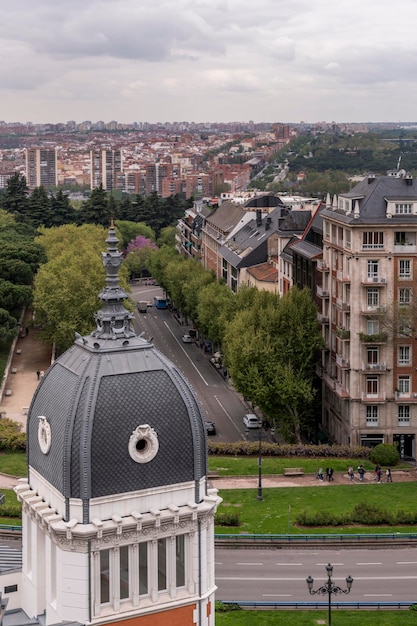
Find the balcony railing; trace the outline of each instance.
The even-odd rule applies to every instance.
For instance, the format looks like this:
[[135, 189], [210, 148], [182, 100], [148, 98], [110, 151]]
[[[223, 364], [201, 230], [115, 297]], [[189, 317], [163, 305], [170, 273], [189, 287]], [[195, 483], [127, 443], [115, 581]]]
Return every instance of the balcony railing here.
[[329, 271], [329, 265], [327, 261], [323, 259], [319, 259], [317, 262], [317, 267], [318, 271], [324, 271], [322, 272]]
[[336, 327], [336, 333], [340, 340], [349, 340], [350, 338], [350, 330], [340, 327]]
[[350, 282], [350, 277], [346, 275], [344, 275], [342, 270], [337, 270], [336, 276], [338, 281], [345, 282]]
[[319, 312], [318, 311], [317, 318], [320, 324], [329, 324], [329, 318], [328, 314], [323, 314]]
[[374, 403], [385, 402], [386, 400], [386, 393], [385, 391], [381, 391], [375, 394], [366, 392], [362, 392], [361, 397], [362, 402], [370, 403]]
[[373, 334], [359, 333], [359, 338], [362, 343], [383, 343], [387, 342], [388, 337], [388, 333], [384, 332], [380, 332], [380, 333]]
[[365, 372], [371, 372], [369, 371], [376, 372], [382, 372], [386, 371], [387, 367], [385, 362], [379, 362], [377, 363], [362, 363], [362, 370]]
[[404, 393], [404, 392], [395, 391], [394, 396], [396, 401], [402, 402], [403, 403], [407, 403], [411, 402], [413, 403], [417, 402], [417, 393], [415, 392]]
[[349, 360], [337, 354], [336, 357], [336, 362], [337, 366], [343, 369], [348, 369], [350, 366]]
[[341, 310], [346, 311], [350, 310], [350, 303], [345, 301], [342, 301], [344, 300], [340, 298], [336, 298], [336, 306]]
[[328, 298], [329, 296], [329, 292], [328, 288], [317, 285], [317, 295], [320, 297], [324, 298]]
[[372, 307], [366, 306], [361, 310], [362, 315], [368, 316], [385, 315], [387, 311], [387, 307], [383, 306]]
[[362, 280], [362, 284], [369, 285], [385, 285], [387, 281], [385, 276], [365, 276]]

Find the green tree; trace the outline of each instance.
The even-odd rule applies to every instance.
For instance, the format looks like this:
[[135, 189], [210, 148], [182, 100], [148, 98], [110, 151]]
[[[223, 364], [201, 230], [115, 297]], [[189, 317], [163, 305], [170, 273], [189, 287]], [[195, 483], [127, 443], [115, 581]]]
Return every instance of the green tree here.
[[287, 440], [301, 442], [301, 433], [309, 424], [313, 399], [315, 394], [313, 385], [314, 373], [322, 340], [320, 330], [317, 323], [317, 309], [308, 290], [299, 290], [294, 288], [282, 298], [266, 292], [259, 292], [249, 307], [239, 309], [226, 327], [223, 347], [225, 362], [230, 372], [237, 390], [247, 397], [273, 420]]
[[16, 219], [21, 220], [25, 219], [28, 207], [28, 199], [29, 191], [25, 177], [17, 172], [8, 179], [5, 195], [2, 198], [2, 208], [13, 215]]
[[155, 241], [155, 234], [151, 227], [142, 222], [138, 222], [123, 220], [115, 220], [115, 225], [121, 238], [120, 244], [122, 249], [127, 248], [128, 244], [133, 240], [139, 235], [141, 235], [151, 240], [151, 241]]
[[10, 315], [9, 311], [8, 311], [0, 307], [0, 346], [3, 347], [8, 346], [11, 340], [16, 336], [17, 332], [17, 319]]
[[176, 238], [177, 230], [175, 226], [168, 226], [161, 229], [160, 234], [158, 240], [158, 245], [161, 246], [166, 245], [170, 247], [174, 248], [176, 244]]
[[231, 319], [235, 306], [236, 297], [226, 284], [215, 281], [201, 288], [198, 299], [197, 313], [199, 328], [203, 334], [211, 340], [214, 344], [219, 345], [223, 344], [223, 337], [227, 320]]
[[[105, 241], [108, 231], [100, 226], [88, 224], [77, 228], [74, 224], [43, 231], [42, 240], [49, 261], [41, 266], [34, 280], [34, 305], [39, 323], [43, 325], [42, 336], [46, 342], [55, 343], [59, 350], [64, 350], [73, 343], [75, 332], [82, 334], [89, 334], [94, 329], [94, 313], [101, 307], [97, 297], [104, 286], [106, 273], [101, 260], [101, 253], [106, 247]], [[127, 269], [120, 268], [121, 283], [127, 290]]]
[[51, 202], [48, 194], [43, 186], [40, 186], [35, 188], [29, 198], [29, 204], [27, 210], [26, 217], [32, 225], [36, 227], [42, 224], [48, 224], [51, 220]]
[[74, 223], [78, 221], [78, 215], [71, 203], [69, 198], [60, 188], [57, 193], [50, 198], [51, 208], [49, 220], [44, 222], [46, 227], [60, 226], [65, 224]]
[[88, 223], [100, 225], [107, 227], [110, 225], [111, 216], [106, 192], [101, 183], [99, 187], [94, 189], [87, 201], [83, 203], [80, 213], [80, 219], [81, 223]]

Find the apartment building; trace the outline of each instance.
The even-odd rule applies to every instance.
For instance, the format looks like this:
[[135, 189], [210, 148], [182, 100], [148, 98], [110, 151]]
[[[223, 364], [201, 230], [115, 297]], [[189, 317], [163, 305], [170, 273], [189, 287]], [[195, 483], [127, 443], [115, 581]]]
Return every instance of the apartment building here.
[[46, 147], [34, 147], [25, 149], [26, 165], [26, 179], [29, 189], [33, 189], [42, 185], [46, 190], [57, 186], [58, 182], [57, 175], [58, 170], [57, 163], [57, 152], [56, 148]]
[[119, 150], [107, 148], [97, 148], [90, 151], [90, 186], [92, 190], [102, 185], [105, 190], [111, 190], [117, 188], [117, 180], [118, 176], [122, 170], [122, 162], [121, 151]]
[[387, 176], [369, 176], [348, 192], [327, 200], [321, 215], [323, 222], [323, 258], [316, 263], [322, 277], [316, 287], [321, 304], [320, 313], [326, 349], [323, 353], [322, 369], [323, 391], [323, 424], [334, 441], [352, 445], [375, 445], [382, 442], [397, 445], [403, 458], [415, 458], [417, 427], [417, 344], [415, 280], [417, 276], [417, 183], [403, 171]]

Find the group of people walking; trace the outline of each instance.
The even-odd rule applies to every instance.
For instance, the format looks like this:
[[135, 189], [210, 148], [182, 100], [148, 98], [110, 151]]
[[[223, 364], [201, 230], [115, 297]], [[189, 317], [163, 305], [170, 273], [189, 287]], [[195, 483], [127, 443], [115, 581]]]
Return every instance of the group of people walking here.
[[[364, 482], [364, 478], [366, 471], [362, 464], [360, 464], [357, 469], [359, 477], [359, 482]], [[375, 475], [374, 480], [379, 483], [381, 482], [382, 472], [381, 466], [377, 465], [375, 469]], [[349, 466], [348, 471], [348, 476], [351, 482], [354, 482], [355, 476], [354, 468], [351, 466]], [[385, 472], [386, 478], [386, 482], [392, 482], [392, 477], [391, 468], [388, 467]]]

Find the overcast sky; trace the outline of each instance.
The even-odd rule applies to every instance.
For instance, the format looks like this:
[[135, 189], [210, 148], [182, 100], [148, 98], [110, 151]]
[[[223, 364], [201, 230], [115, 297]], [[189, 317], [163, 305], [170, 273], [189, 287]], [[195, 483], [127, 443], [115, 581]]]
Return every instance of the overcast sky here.
[[417, 117], [417, 3], [413, 0], [228, 0], [15, 0], [9, 3], [4, 0], [1, 8], [0, 31], [0, 121], [58, 122], [92, 120], [128, 122], [139, 121], [309, 121], [415, 121]]

